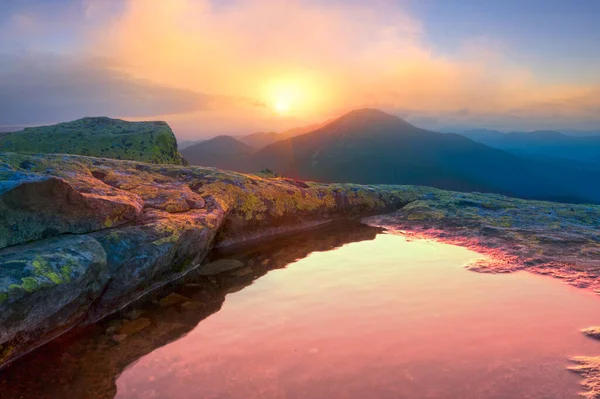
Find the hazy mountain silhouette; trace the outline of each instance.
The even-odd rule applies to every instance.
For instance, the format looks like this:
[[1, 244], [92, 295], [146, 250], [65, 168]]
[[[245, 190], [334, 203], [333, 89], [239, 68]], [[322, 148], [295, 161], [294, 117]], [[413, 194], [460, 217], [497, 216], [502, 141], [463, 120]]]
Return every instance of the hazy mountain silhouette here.
[[538, 131], [519, 133], [521, 132], [504, 133], [492, 130], [482, 129], [477, 130], [472, 130], [461, 133], [464, 136], [486, 145], [520, 155], [538, 157], [563, 158], [585, 163], [593, 163], [600, 166], [600, 136], [579, 137], [566, 135], [556, 131]]
[[178, 140], [177, 143], [178, 150], [180, 150], [180, 151], [193, 145], [207, 140], [201, 139], [198, 140]]
[[262, 132], [252, 133], [247, 135], [234, 137], [238, 140], [248, 145], [257, 149], [263, 148], [278, 141], [287, 139], [313, 131], [323, 126], [329, 122], [329, 121], [321, 123], [308, 125], [295, 128], [280, 133], [274, 132]]
[[[223, 169], [230, 169], [234, 161], [241, 159], [245, 159], [249, 155], [257, 151], [256, 149], [230, 136], [222, 135], [207, 140], [199, 142], [183, 149], [180, 152], [185, 159], [192, 164], [207, 166], [212, 166]], [[240, 168], [235, 166], [234, 170]]]
[[[462, 191], [496, 192], [519, 197], [543, 199], [571, 202], [600, 202], [600, 186], [593, 183], [600, 180], [600, 172], [546, 160], [526, 159], [501, 150], [492, 148], [457, 134], [432, 132], [418, 128], [395, 116], [373, 109], [362, 109], [350, 112], [318, 129], [308, 133], [279, 141], [253, 153], [247, 152], [247, 156], [220, 157], [221, 167], [234, 170], [253, 172], [268, 168], [286, 176], [299, 179], [328, 182], [349, 182], [371, 184], [415, 184]], [[193, 163], [197, 163], [183, 151], [184, 157]]]

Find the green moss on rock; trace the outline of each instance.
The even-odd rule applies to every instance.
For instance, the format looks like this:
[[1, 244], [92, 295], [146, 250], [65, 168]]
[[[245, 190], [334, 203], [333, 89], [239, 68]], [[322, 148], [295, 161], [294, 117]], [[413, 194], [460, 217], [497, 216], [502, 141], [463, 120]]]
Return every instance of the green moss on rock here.
[[103, 117], [86, 118], [54, 125], [29, 128], [16, 132], [6, 134], [0, 137], [0, 151], [7, 152], [32, 153], [56, 153], [73, 154], [165, 164], [184, 164], [184, 160], [178, 152], [176, 139], [170, 127], [164, 122], [131, 122]]

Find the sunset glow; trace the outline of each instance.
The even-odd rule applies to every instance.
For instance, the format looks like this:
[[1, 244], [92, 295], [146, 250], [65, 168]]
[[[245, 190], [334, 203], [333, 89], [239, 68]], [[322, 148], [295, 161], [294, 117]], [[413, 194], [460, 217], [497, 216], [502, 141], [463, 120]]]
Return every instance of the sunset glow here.
[[[517, 13], [524, 18], [516, 31], [509, 18], [489, 19], [504, 8], [513, 13], [512, 5], [474, 4], [472, 16], [444, 2], [433, 2], [429, 8], [407, 1], [382, 1], [375, 4], [329, 0], [275, 2], [268, 0], [235, 0], [224, 2], [209, 0], [130, 0], [124, 1], [54, 0], [47, 2], [24, 2], [7, 8], [0, 20], [0, 45], [10, 80], [0, 83], [12, 100], [0, 108], [1, 125], [16, 125], [58, 122], [94, 113], [132, 119], [164, 119], [182, 136], [209, 136], [223, 132], [243, 134], [256, 130], [281, 130], [326, 120], [361, 106], [385, 109], [429, 129], [457, 126], [485, 127], [503, 129], [556, 129], [560, 127], [591, 129], [599, 123], [600, 81], [595, 72], [600, 63], [592, 35], [567, 36], [569, 29], [577, 29], [583, 22], [565, 29], [563, 42], [546, 32], [554, 18], [578, 11], [557, 3], [545, 6], [545, 17], [529, 20], [536, 13]], [[7, 91], [15, 81], [27, 82], [41, 97], [19, 100], [19, 92]], [[550, 48], [532, 57], [531, 48]], [[489, 27], [489, 32], [472, 26], [478, 22]], [[71, 92], [77, 86], [85, 96]]]

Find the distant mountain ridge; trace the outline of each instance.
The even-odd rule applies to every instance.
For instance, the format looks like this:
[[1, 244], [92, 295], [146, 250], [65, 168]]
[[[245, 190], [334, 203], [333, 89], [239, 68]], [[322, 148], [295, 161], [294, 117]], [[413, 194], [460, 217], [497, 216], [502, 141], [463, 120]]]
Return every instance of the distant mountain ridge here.
[[494, 192], [519, 197], [552, 200], [567, 202], [600, 202], [600, 186], [591, 183], [600, 180], [600, 172], [573, 167], [568, 163], [556, 163], [551, 160], [527, 159], [474, 141], [458, 134], [433, 132], [418, 128], [397, 117], [375, 109], [363, 109], [350, 112], [313, 131], [276, 142], [248, 155], [220, 159], [221, 168], [253, 173], [266, 168], [292, 178], [325, 182], [345, 182], [369, 184], [404, 184], [421, 185], [460, 191]]
[[274, 132], [257, 132], [242, 136], [233, 136], [238, 140], [257, 149], [261, 149], [278, 141], [287, 139], [307, 133], [317, 129], [329, 122], [323, 122], [295, 128], [284, 131], [280, 133]]
[[504, 133], [497, 131], [485, 129], [474, 130], [466, 131], [460, 134], [473, 140], [479, 142], [488, 146], [500, 149], [519, 155], [528, 156], [540, 156], [562, 158], [582, 162], [593, 163], [600, 166], [600, 136], [569, 136], [557, 131], [537, 131], [518, 133], [519, 132]]
[[256, 149], [230, 136], [225, 135], [221, 135], [208, 140], [202, 141], [185, 148], [181, 150], [181, 154], [186, 160], [192, 164], [200, 164], [206, 166], [212, 166], [223, 169], [227, 169], [231, 164], [232, 160], [243, 158], [256, 152]]

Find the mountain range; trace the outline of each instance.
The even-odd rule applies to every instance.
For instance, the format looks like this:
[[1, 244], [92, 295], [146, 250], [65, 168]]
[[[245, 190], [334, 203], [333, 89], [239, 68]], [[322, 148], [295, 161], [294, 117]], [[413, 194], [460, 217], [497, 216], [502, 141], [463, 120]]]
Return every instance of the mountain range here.
[[[600, 203], [600, 185], [594, 183], [600, 180], [600, 170], [587, 166], [592, 156], [583, 162], [572, 162], [564, 157], [559, 160], [553, 155], [529, 157], [494, 147], [503, 145], [504, 136], [481, 134], [487, 140], [495, 136], [498, 141], [488, 145], [478, 142], [482, 138], [472, 133], [474, 140], [458, 134], [433, 132], [419, 128], [397, 117], [375, 109], [361, 109], [350, 112], [311, 131], [279, 140], [262, 148], [255, 148], [231, 136], [226, 142], [222, 136], [199, 143], [182, 151], [182, 155], [192, 164], [215, 166], [226, 169], [252, 173], [267, 168], [291, 178], [324, 182], [345, 182], [369, 184], [404, 184], [421, 185], [460, 191], [474, 191], [498, 193], [519, 197], [581, 203], [586, 202]], [[528, 144], [529, 148], [534, 148], [535, 144]]]
[[595, 164], [600, 168], [600, 136], [570, 136], [560, 132], [554, 131], [547, 131], [517, 132], [505, 133], [497, 131], [485, 129], [472, 130], [461, 133], [464, 136], [491, 147], [501, 149], [515, 154], [529, 157], [542, 158], [546, 157], [555, 158], [562, 158], [574, 161]]
[[[245, 135], [237, 136], [226, 136], [228, 137], [232, 137], [238, 141], [256, 149], [260, 149], [277, 141], [290, 138], [310, 132], [319, 128], [328, 123], [327, 121], [322, 123], [312, 124], [291, 129], [281, 132], [257, 132]], [[207, 140], [184, 140], [179, 142], [178, 146], [179, 150], [183, 150], [195, 144], [212, 140], [218, 137], [223, 137], [223, 135]]]

